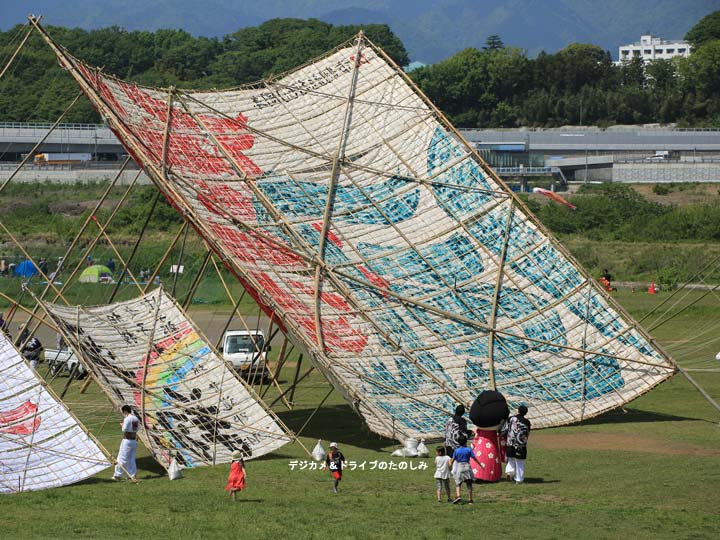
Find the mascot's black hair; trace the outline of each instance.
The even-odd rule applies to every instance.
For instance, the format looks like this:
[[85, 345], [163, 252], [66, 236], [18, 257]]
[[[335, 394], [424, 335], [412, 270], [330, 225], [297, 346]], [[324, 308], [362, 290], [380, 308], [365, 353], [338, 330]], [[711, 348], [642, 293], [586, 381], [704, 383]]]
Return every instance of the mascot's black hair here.
[[470, 411], [469, 416], [474, 425], [479, 428], [493, 429], [498, 427], [502, 421], [506, 419], [509, 415], [509, 409], [506, 400], [502, 394], [496, 391], [490, 390], [485, 390], [475, 400], [472, 405]]

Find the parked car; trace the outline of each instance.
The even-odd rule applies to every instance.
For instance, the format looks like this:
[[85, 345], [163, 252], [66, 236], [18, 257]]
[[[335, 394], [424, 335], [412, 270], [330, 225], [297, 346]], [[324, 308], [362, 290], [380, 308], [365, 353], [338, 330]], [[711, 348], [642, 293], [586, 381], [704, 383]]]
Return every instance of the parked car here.
[[264, 381], [270, 376], [266, 366], [266, 355], [271, 349], [270, 345], [266, 343], [263, 331], [229, 330], [225, 332], [220, 350], [224, 357], [243, 378], [252, 381]]
[[45, 349], [44, 354], [45, 361], [48, 363], [51, 375], [70, 375], [75, 369], [75, 378], [81, 379], [88, 375], [85, 368], [71, 349]]

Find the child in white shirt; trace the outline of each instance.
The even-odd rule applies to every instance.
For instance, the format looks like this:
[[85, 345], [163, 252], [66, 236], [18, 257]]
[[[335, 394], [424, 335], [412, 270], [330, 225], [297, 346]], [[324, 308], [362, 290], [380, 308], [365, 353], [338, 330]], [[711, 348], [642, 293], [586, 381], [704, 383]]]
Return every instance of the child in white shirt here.
[[438, 446], [436, 449], [436, 459], [435, 457], [436, 470], [434, 475], [436, 486], [437, 501], [442, 503], [441, 498], [443, 485], [446, 492], [448, 502], [452, 502], [452, 499], [450, 495], [450, 483], [449, 485], [450, 469], [449, 464], [451, 460], [450, 456], [447, 457], [444, 446]]

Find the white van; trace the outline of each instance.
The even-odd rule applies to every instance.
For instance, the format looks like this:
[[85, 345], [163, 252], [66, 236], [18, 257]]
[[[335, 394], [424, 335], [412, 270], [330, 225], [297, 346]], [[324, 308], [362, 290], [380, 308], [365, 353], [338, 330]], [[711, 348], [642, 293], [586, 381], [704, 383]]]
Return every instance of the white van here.
[[75, 371], [75, 378], [82, 379], [88, 374], [85, 368], [80, 362], [72, 350], [66, 348], [62, 349], [44, 349], [44, 358], [48, 365], [52, 376], [63, 374], [68, 375]]
[[252, 381], [264, 381], [270, 376], [266, 366], [266, 355], [271, 349], [270, 345], [265, 343], [265, 337], [263, 331], [229, 330], [225, 333], [220, 351], [228, 362], [246, 379]]

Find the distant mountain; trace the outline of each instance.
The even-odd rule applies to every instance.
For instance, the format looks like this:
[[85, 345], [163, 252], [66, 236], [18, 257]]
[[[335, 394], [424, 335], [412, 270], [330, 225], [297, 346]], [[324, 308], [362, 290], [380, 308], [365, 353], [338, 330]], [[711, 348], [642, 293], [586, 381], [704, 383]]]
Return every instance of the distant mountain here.
[[618, 46], [638, 40], [640, 35], [647, 32], [669, 39], [681, 38], [700, 18], [720, 8], [720, 0], [655, 0], [651, 2], [636, 0], [305, 0], [264, 0], [260, 2], [240, 0], [128, 0], [98, 1], [94, 0], [1, 0], [0, 28], [5, 29], [23, 21], [28, 12], [44, 15], [46, 24], [90, 29], [115, 25], [132, 30], [153, 30], [159, 28], [182, 28], [195, 35], [222, 36], [243, 27], [256, 25], [267, 19], [282, 17], [316, 18], [335, 24], [387, 23], [403, 41], [413, 60], [436, 62], [466, 47], [482, 47], [488, 35], [498, 34], [507, 45], [526, 48], [532, 56], [541, 51], [554, 52], [574, 42], [591, 43], [601, 46], [616, 56]]

